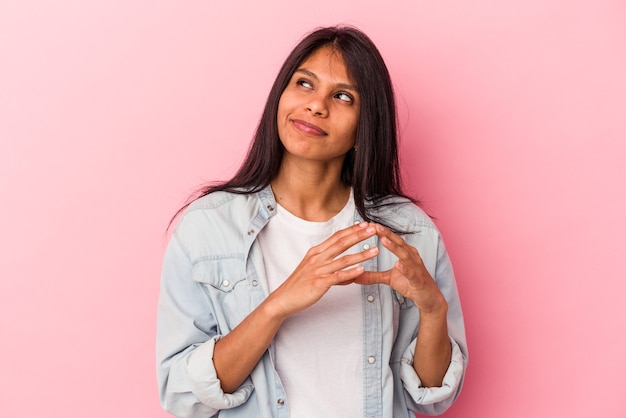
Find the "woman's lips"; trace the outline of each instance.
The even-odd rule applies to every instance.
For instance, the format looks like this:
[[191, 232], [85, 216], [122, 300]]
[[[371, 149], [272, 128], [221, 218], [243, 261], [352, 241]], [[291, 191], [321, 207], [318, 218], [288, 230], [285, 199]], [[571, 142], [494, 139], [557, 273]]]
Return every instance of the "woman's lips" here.
[[293, 119], [292, 122], [295, 128], [304, 133], [312, 135], [321, 136], [328, 135], [325, 131], [318, 127], [312, 124], [302, 120]]

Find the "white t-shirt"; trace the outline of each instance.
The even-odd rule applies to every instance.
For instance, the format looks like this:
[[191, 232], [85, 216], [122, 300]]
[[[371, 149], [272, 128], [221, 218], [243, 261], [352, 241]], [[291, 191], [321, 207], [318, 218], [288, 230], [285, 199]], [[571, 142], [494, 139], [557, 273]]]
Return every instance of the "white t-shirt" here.
[[[313, 306], [286, 319], [274, 339], [275, 351], [275, 366], [285, 389], [291, 417], [296, 418], [361, 417], [363, 409], [362, 347], [363, 325], [361, 286], [354, 284], [342, 286], [334, 286]], [[278, 205], [276, 214], [259, 234], [258, 239], [263, 253], [269, 290], [274, 291], [289, 277], [311, 247], [320, 243], [337, 231], [353, 224], [355, 207], [352, 192], [348, 203], [335, 217], [325, 222], [310, 222], [297, 217]], [[353, 253], [358, 250], [356, 245], [345, 253]]]

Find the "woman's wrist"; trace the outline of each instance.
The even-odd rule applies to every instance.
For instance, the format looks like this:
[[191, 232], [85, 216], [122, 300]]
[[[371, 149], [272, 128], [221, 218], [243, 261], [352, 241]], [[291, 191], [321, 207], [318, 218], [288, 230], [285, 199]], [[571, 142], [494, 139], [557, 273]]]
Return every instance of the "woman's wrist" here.
[[416, 303], [420, 312], [421, 321], [428, 320], [438, 321], [439, 320], [446, 320], [447, 318], [448, 305], [446, 300], [442, 296], [442, 300], [427, 309], [422, 308]]
[[281, 305], [282, 305], [274, 294], [270, 294], [270, 296], [263, 301], [259, 307], [264, 317], [272, 323], [276, 323], [281, 324], [289, 315], [285, 313], [285, 311]]

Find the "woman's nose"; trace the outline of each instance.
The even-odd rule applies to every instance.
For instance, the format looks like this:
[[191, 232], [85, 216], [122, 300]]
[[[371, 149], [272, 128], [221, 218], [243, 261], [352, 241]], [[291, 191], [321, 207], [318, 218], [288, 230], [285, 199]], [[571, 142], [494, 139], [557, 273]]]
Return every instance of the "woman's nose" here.
[[306, 105], [306, 109], [312, 113], [316, 116], [320, 117], [324, 117], [328, 115], [328, 109], [326, 101], [322, 94], [314, 94], [310, 99]]

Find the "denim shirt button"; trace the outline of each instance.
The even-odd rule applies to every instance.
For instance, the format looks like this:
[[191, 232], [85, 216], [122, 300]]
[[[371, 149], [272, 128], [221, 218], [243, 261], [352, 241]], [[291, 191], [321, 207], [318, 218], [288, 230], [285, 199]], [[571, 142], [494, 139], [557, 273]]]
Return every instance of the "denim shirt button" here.
[[277, 403], [282, 406], [283, 404], [284, 406], [284, 401], [283, 399], [279, 399], [278, 398]]
[[224, 280], [222, 283], [223, 288], [224, 287], [228, 287], [230, 283], [228, 280]]
[[248, 230], [247, 234], [250, 236], [254, 234], [255, 231], [253, 229], [249, 229], [251, 230]]
[[363, 250], [368, 250], [370, 247], [370, 245], [366, 243], [367, 244], [365, 244], [362, 246]]
[[267, 208], [269, 211], [274, 211], [274, 207], [272, 205], [268, 205]]
[[252, 280], [252, 282], [251, 282], [253, 287], [256, 287], [258, 285], [258, 281], [256, 280]]
[[375, 363], [375, 358], [374, 356], [370, 356], [368, 359], [368, 363], [371, 364]]
[[368, 302], [373, 302], [375, 299], [373, 295], [368, 295], [367, 298]]

